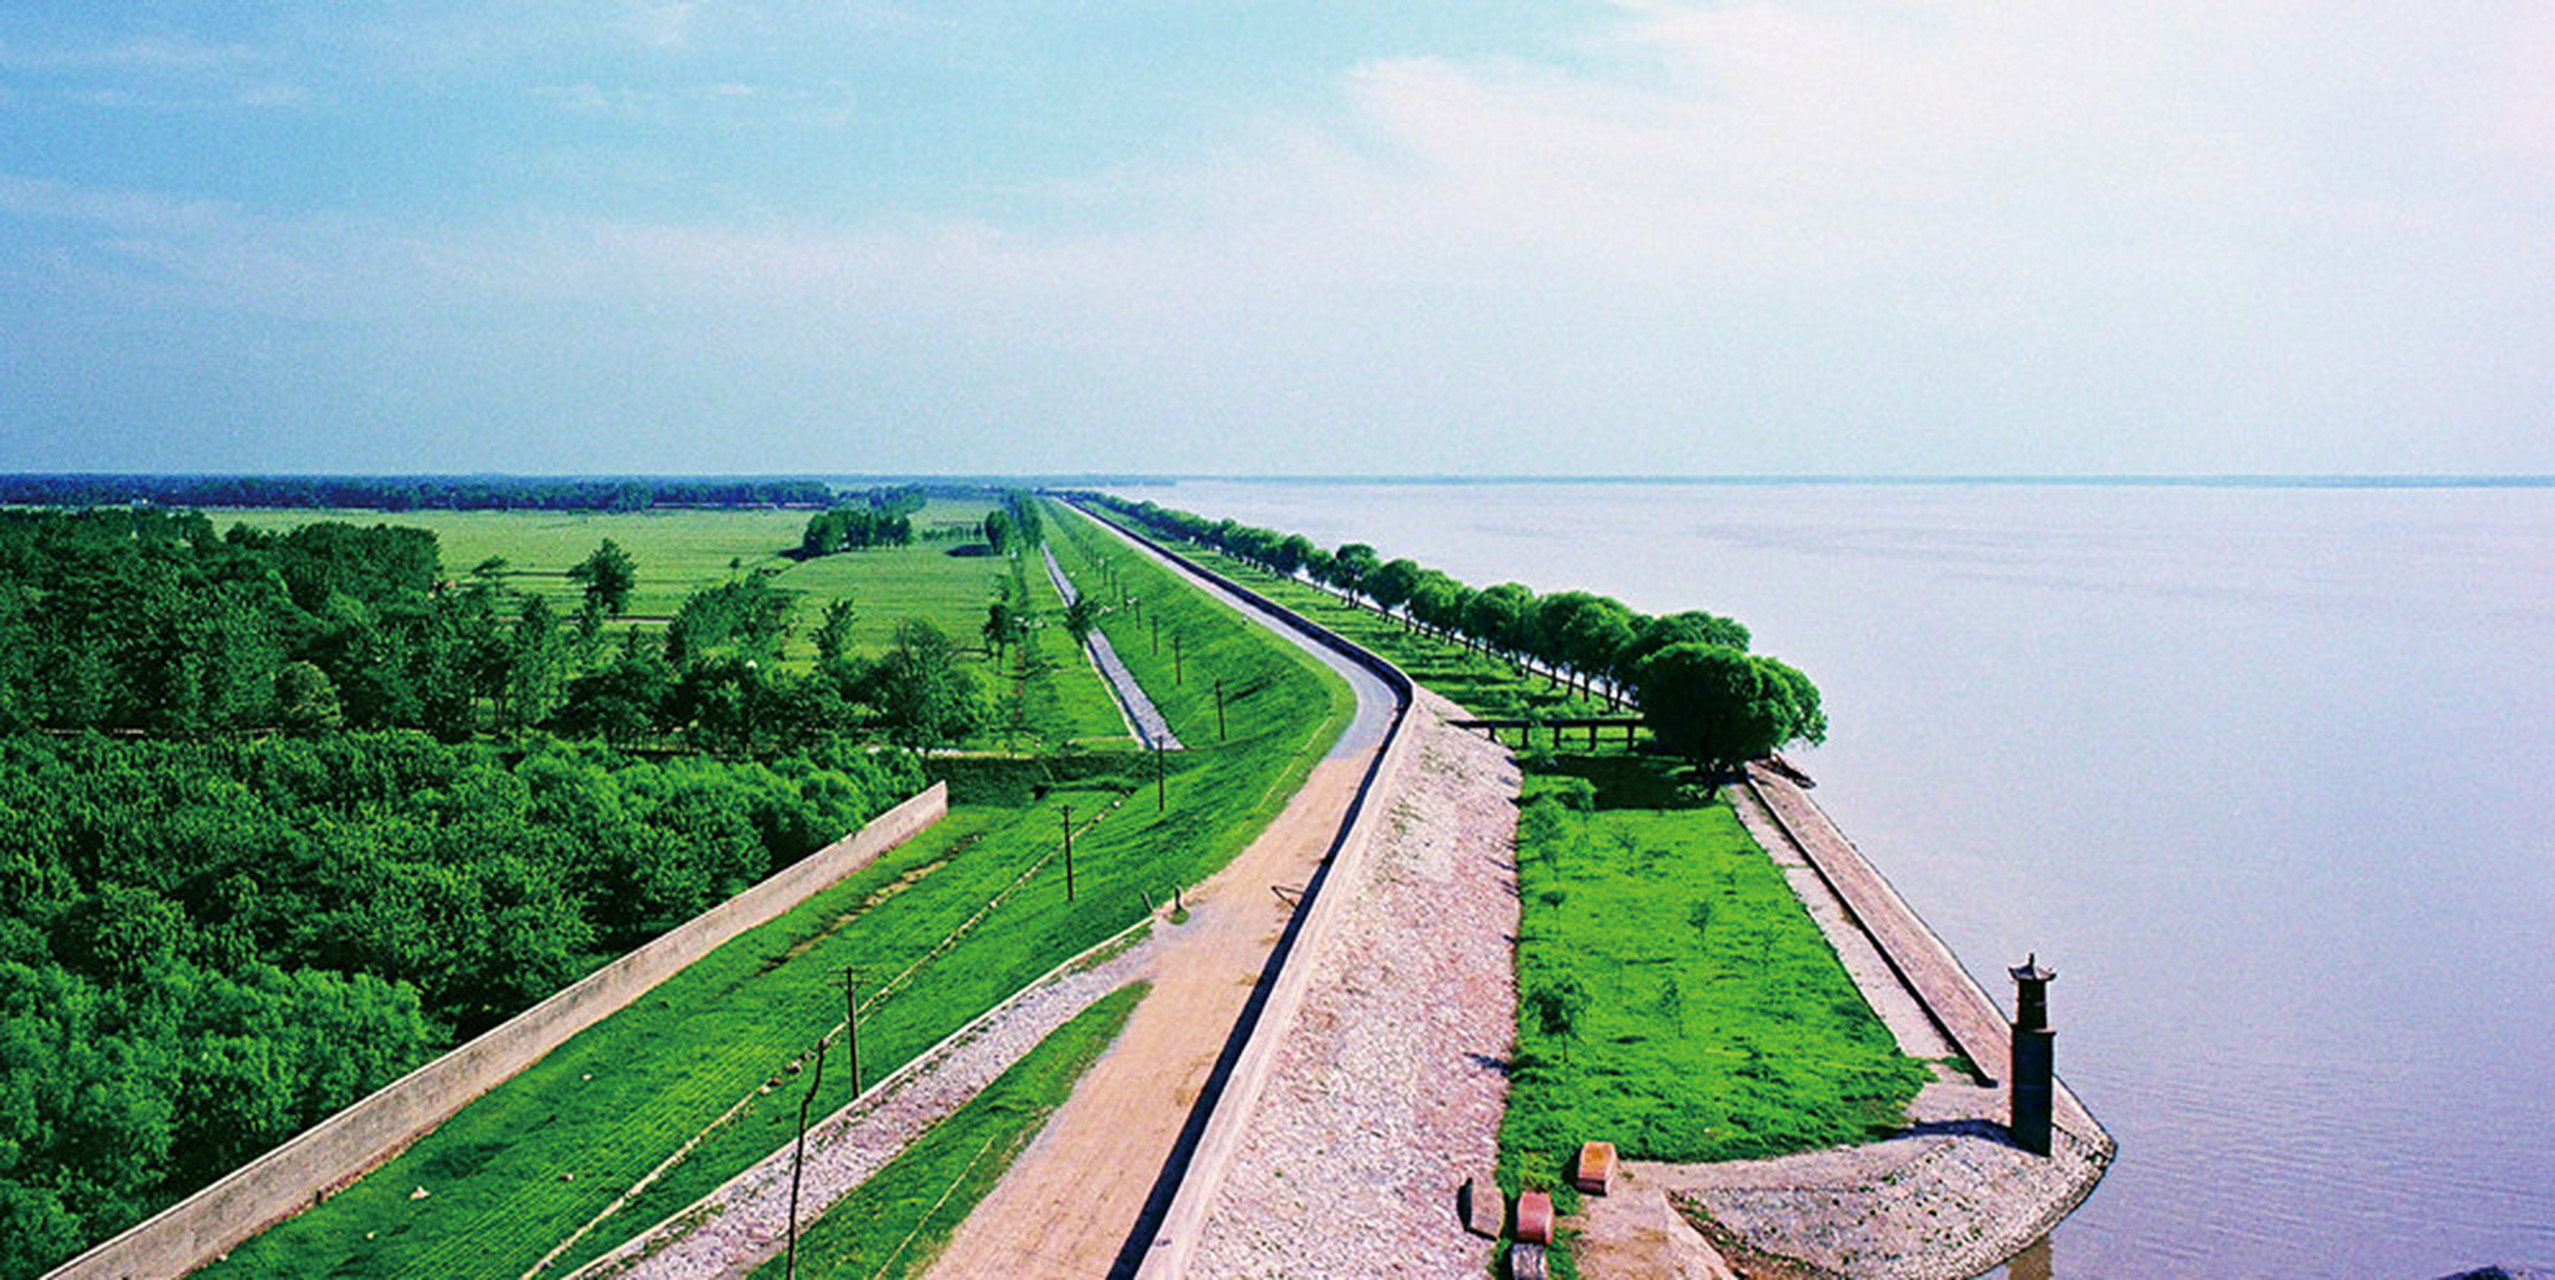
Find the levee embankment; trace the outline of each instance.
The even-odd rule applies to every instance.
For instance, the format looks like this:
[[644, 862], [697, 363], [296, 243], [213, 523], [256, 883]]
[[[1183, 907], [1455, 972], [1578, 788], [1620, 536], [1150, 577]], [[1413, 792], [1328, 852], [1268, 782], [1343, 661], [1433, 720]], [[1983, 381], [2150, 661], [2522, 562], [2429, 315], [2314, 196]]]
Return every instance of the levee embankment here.
[[1154, 989], [1057, 1115], [952, 1239], [935, 1275], [1180, 1273], [1202, 1215], [1236, 1156], [1239, 1131], [1265, 1086], [1278, 1043], [1301, 1005], [1307, 980], [1298, 957], [1319, 952], [1338, 898], [1330, 889], [1380, 826], [1379, 802], [1405, 749], [1400, 728], [1413, 688], [1399, 670], [1261, 597], [1148, 541], [1110, 525], [1136, 547], [1214, 590], [1253, 619], [1306, 648], [1347, 678], [1357, 697], [1358, 715], [1277, 820], [1236, 859], [1192, 894], [1192, 920], [1163, 942]]
[[947, 811], [947, 785], [935, 784], [832, 845], [828, 846], [587, 976], [499, 1026], [403, 1077], [161, 1213], [49, 1272], [48, 1280], [119, 1280], [123, 1277], [180, 1275], [204, 1265], [247, 1238], [302, 1211], [384, 1163], [467, 1105], [673, 975], [737, 937], [779, 916], [937, 822]]

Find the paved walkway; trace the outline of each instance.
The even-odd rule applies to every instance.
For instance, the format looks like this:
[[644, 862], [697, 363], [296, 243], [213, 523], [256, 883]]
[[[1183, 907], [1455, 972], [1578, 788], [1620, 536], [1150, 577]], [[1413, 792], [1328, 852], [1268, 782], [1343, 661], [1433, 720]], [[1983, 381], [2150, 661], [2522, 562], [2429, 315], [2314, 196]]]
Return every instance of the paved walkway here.
[[[1084, 646], [1090, 658], [1111, 689], [1132, 732], [1147, 749], [1181, 750], [1181, 744], [1168, 727], [1167, 722], [1117, 655], [1108, 637], [1096, 628], [1087, 635]], [[1042, 543], [1040, 549], [1051, 580], [1069, 607], [1079, 598], [1078, 590], [1061, 568], [1050, 547]]]

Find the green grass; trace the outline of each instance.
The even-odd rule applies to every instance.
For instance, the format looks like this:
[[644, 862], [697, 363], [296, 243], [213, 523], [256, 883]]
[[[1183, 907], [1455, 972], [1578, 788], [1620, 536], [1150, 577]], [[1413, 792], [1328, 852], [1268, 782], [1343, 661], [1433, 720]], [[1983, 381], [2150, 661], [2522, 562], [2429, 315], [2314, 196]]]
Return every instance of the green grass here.
[[509, 581], [515, 589], [545, 596], [570, 615], [582, 600], [581, 587], [559, 576], [610, 537], [633, 556], [640, 576], [628, 612], [641, 617], [669, 617], [692, 590], [727, 580], [732, 559], [745, 569], [789, 566], [780, 553], [797, 546], [810, 514], [804, 511], [738, 510], [681, 510], [611, 513], [516, 511], [407, 511], [261, 509], [208, 512], [219, 528], [241, 523], [268, 530], [326, 521], [422, 528], [436, 533], [446, 576], [458, 580], [489, 556], [504, 557], [518, 574]]
[[[1684, 790], [1659, 759], [1618, 755], [1560, 758], [1530, 773], [1519, 841], [1522, 916], [1518, 948], [1520, 1030], [1501, 1142], [1503, 1184], [1551, 1189], [1562, 1213], [1576, 1206], [1565, 1179], [1571, 1157], [1584, 1140], [1612, 1140], [1626, 1158], [1686, 1163], [1751, 1158], [1867, 1140], [1897, 1129], [1927, 1069], [1898, 1050], [1776, 868], [1725, 804]], [[1591, 997], [1573, 1038], [1546, 1036], [1526, 998], [1567, 978]], [[1585, 813], [1533, 798], [1565, 788], [1572, 778], [1592, 782], [1596, 807]]]
[[961, 535], [990, 511], [990, 502], [935, 499], [913, 517], [918, 539], [910, 546], [848, 552], [799, 563], [783, 554], [798, 545], [810, 513], [804, 511], [693, 510], [599, 513], [516, 511], [374, 511], [263, 509], [212, 513], [218, 527], [239, 523], [272, 530], [329, 520], [423, 528], [436, 533], [446, 576], [459, 580], [490, 556], [508, 561], [510, 589], [545, 597], [565, 614], [573, 614], [582, 600], [581, 586], [561, 576], [609, 537], [630, 554], [638, 566], [638, 581], [627, 612], [642, 625], [657, 625], [674, 613], [691, 592], [758, 568], [779, 572], [779, 585], [802, 594], [791, 657], [802, 661], [813, 654], [809, 634], [827, 602], [849, 595], [860, 609], [854, 632], [854, 649], [872, 654], [887, 649], [898, 620], [925, 617], [966, 645], [975, 645], [995, 579], [1007, 575], [1007, 561], [990, 555], [979, 538]]
[[[1148, 987], [1139, 984], [1108, 995], [1057, 1030], [979, 1094], [801, 1233], [798, 1253], [799, 1275], [898, 1278], [923, 1274], [959, 1225], [1072, 1090], [1077, 1079], [1113, 1040]], [[785, 1259], [774, 1259], [753, 1274], [767, 1278], [785, 1275]]]
[[[755, 1091], [842, 1016], [837, 972], [848, 965], [862, 972], [864, 1065], [875, 1080], [1049, 968], [1135, 922], [1176, 883], [1193, 883], [1227, 861], [1271, 820], [1345, 725], [1353, 703], [1343, 682], [1298, 649], [1149, 565], [1125, 570], [1152, 610], [1190, 639], [1189, 658], [1232, 684], [1229, 741], [1215, 742], [1211, 680], [1156, 695], [1197, 748], [1156, 760], [1134, 753], [949, 762], [966, 799], [943, 824], [779, 920], [730, 943], [471, 1106], [394, 1161], [322, 1206], [237, 1249], [215, 1275], [517, 1275], [739, 1098], [758, 1099], [653, 1189], [567, 1256], [553, 1273], [600, 1253], [700, 1195], [785, 1141], [796, 1116], [787, 1090]], [[1075, 827], [1075, 901], [1067, 903], [1059, 848], [1066, 809]], [[822, 1108], [850, 1100], [849, 1078], [829, 1071]], [[1157, 669], [1138, 663], [1138, 677], [1171, 686], [1168, 651]], [[1167, 808], [1157, 810], [1152, 767], [1160, 763]], [[1034, 868], [1025, 885], [986, 913], [987, 904]], [[910, 981], [882, 995], [883, 984], [911, 969]], [[1050, 525], [1071, 528], [1080, 518], [1058, 511]], [[1077, 545], [1059, 550], [1069, 566], [1084, 554]]]
[[1035, 551], [1009, 560], [1014, 603], [1025, 606], [1036, 619], [1022, 642], [1004, 655], [996, 670], [989, 670], [995, 702], [994, 723], [971, 744], [1016, 749], [1027, 744], [1052, 748], [1094, 745], [1133, 746], [1134, 740], [1111, 692], [1062, 623], [1064, 604]]

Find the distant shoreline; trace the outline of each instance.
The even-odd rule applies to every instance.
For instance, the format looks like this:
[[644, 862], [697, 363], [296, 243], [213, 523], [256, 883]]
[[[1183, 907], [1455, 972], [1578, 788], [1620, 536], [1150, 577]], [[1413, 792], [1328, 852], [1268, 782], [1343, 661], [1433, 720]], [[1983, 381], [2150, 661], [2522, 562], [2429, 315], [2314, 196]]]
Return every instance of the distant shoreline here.
[[[0, 488], [26, 481], [86, 481], [112, 485], [257, 479], [380, 483], [452, 481], [509, 484], [667, 484], [813, 482], [850, 487], [908, 484], [1000, 489], [1154, 487], [1204, 483], [1333, 486], [1475, 487], [1520, 485], [1653, 487], [2138, 488], [2276, 490], [2555, 490], [2555, 474], [2114, 474], [1868, 474], [1834, 473], [1705, 475], [1564, 475], [1137, 473], [824, 473], [748, 475], [720, 473], [502, 473], [233, 471], [129, 472], [82, 470], [78, 471], [0, 471]], [[791, 503], [666, 503], [649, 509], [798, 509]], [[273, 508], [273, 503], [188, 503], [204, 509]], [[462, 509], [524, 510], [521, 506]]]

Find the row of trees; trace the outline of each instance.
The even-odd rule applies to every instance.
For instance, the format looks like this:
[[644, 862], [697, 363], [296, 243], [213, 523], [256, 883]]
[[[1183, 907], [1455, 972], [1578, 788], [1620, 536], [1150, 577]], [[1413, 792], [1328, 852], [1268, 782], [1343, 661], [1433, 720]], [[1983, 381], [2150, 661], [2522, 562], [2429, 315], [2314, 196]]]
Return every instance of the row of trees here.
[[835, 505], [812, 516], [804, 532], [797, 554], [801, 559], [872, 547], [909, 545], [913, 539], [911, 516], [922, 509], [926, 500], [920, 490], [908, 486], [868, 490], [857, 502]]
[[0, 503], [65, 507], [151, 504], [168, 507], [360, 508], [387, 511], [450, 509], [632, 511], [663, 507], [818, 507], [834, 500], [831, 486], [813, 479], [738, 478], [734, 479], [667, 478], [411, 477], [0, 475]]
[[913, 756], [833, 741], [757, 764], [688, 757], [653, 762], [574, 744], [448, 745], [414, 732], [199, 742], [22, 736], [0, 740], [0, 1275], [31, 1275], [199, 1186], [628, 948], [849, 831], [923, 783]]
[[1477, 588], [1406, 558], [1385, 559], [1370, 545], [1352, 542], [1327, 551], [1304, 537], [1103, 495], [1085, 497], [1159, 533], [1205, 546], [1281, 575], [1308, 578], [1420, 629], [1544, 672], [1548, 678], [1615, 705], [1635, 701], [1662, 746], [1712, 769], [1730, 769], [1796, 742], [1823, 742], [1827, 727], [1817, 688], [1805, 675], [1777, 659], [1751, 653], [1748, 629], [1731, 619], [1700, 610], [1648, 617], [1611, 598], [1576, 590], [1539, 594], [1515, 582]]

